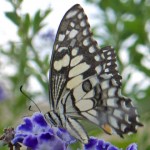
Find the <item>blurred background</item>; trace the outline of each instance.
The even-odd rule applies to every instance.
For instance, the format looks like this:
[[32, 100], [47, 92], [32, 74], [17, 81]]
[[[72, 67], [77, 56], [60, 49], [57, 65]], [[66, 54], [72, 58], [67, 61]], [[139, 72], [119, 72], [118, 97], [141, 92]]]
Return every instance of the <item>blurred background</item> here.
[[[3, 129], [11, 126], [16, 127], [24, 116], [28, 116], [35, 108], [29, 110], [29, 106], [33, 104], [20, 91], [20, 86], [23, 85], [23, 90], [40, 108], [44, 112], [43, 104], [48, 107], [48, 76], [50, 57], [54, 41], [58, 26], [63, 16], [68, 9], [75, 4], [78, 3], [83, 7], [89, 19], [94, 36], [100, 47], [110, 45], [114, 47], [116, 51], [119, 71], [123, 78], [122, 93], [126, 96], [130, 97], [138, 108], [141, 122], [143, 122], [144, 126], [138, 130], [138, 133], [133, 135], [127, 136], [123, 139], [115, 135], [111, 136], [105, 134], [99, 129], [92, 130], [85, 122], [90, 135], [99, 137], [114, 144], [119, 147], [125, 148], [129, 144], [133, 142], [138, 143], [139, 150], [150, 150], [150, 68], [150, 0], [118, 0], [114, 1], [110, 0], [60, 0], [62, 1], [50, 0], [39, 1], [35, 0], [1, 0], [0, 9], [0, 136], [3, 132]], [[81, 146], [77, 144], [71, 149], [76, 149]], [[6, 148], [4, 147], [0, 149], [4, 150]]]

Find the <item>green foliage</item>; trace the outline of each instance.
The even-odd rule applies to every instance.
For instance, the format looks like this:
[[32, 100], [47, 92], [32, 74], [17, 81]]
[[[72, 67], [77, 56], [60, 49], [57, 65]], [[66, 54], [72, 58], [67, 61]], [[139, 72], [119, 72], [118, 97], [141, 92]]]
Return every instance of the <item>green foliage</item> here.
[[[43, 89], [48, 98], [47, 79], [47, 75], [46, 77], [49, 67], [49, 61], [48, 56], [43, 56], [45, 57], [41, 59], [40, 55], [36, 46], [33, 42], [36, 37], [44, 26], [45, 26], [43, 22], [46, 17], [50, 14], [51, 10], [52, 9], [48, 8], [44, 11], [38, 10], [32, 18], [29, 13], [22, 14], [21, 11], [21, 6], [23, 1], [21, 0], [16, 1], [8, 0], [8, 1], [11, 5], [13, 7], [13, 11], [5, 12], [5, 16], [16, 26], [17, 30], [18, 37], [18, 41], [9, 41], [7, 47], [5, 46], [0, 48], [1, 56], [7, 57], [6, 62], [8, 66], [8, 71], [10, 65], [13, 65], [14, 73], [10, 75], [4, 74], [2, 76], [3, 80], [5, 80], [9, 82], [10, 86], [5, 86], [7, 87], [6, 89], [8, 93], [7, 98], [9, 100], [1, 102], [0, 109], [0, 115], [1, 113], [0, 119], [3, 120], [3, 119], [7, 114], [7, 122], [3, 121], [1, 121], [0, 127], [0, 131], [2, 131], [4, 127], [5, 127], [15, 124], [14, 120], [18, 118], [24, 111], [28, 109], [26, 104], [27, 102], [25, 96], [23, 96], [19, 89], [20, 89], [20, 86], [25, 84], [25, 89], [29, 87], [29, 78], [32, 76], [37, 80]], [[29, 93], [33, 99], [35, 95], [39, 97], [40, 93], [30, 93], [30, 89], [29, 88]], [[32, 65], [31, 64], [31, 63], [35, 63], [38, 67], [38, 69]], [[5, 110], [4, 112], [4, 108], [5, 106]]]

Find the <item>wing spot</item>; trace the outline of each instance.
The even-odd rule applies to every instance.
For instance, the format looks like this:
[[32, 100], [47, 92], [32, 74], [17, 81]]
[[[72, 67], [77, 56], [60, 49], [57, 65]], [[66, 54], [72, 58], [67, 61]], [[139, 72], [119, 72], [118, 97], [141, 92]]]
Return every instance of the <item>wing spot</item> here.
[[70, 61], [70, 57], [67, 53], [61, 60], [57, 61], [54, 62], [54, 69], [58, 71], [59, 71], [63, 68], [61, 67], [67, 67], [69, 65]]
[[[85, 117], [89, 120], [98, 125], [99, 124], [99, 120], [95, 117], [90, 114], [89, 114], [86, 112], [82, 112], [82, 115]], [[86, 105], [87, 105], [87, 104], [86, 103]]]
[[81, 28], [82, 27], [85, 27], [86, 25], [86, 21], [84, 20], [83, 19], [80, 23]]
[[94, 97], [95, 93], [94, 90], [92, 90], [86, 94], [83, 98], [85, 99]]
[[71, 65], [70, 63], [71, 67], [72, 67], [78, 64], [83, 60], [83, 56], [81, 55], [74, 57], [71, 61]]
[[77, 48], [75, 48], [73, 49], [71, 54], [73, 55], [71, 56], [76, 56], [78, 52], [79, 49]]
[[68, 89], [71, 89], [75, 87], [80, 84], [83, 80], [83, 76], [81, 75], [79, 75], [75, 77], [68, 81], [67, 86]]
[[57, 50], [59, 45], [58, 44], [55, 46], [55, 50]]
[[107, 55], [111, 55], [111, 52], [108, 52]]
[[78, 19], [82, 19], [83, 15], [82, 11], [81, 13], [78, 14]]
[[97, 55], [93, 58], [97, 61], [100, 61], [100, 57], [101, 56]]
[[67, 36], [70, 32], [68, 29], [66, 32], [66, 34]]
[[118, 127], [117, 120], [113, 117], [111, 116], [107, 119], [109, 119], [110, 124], [114, 127], [118, 129]]
[[88, 113], [96, 117], [97, 115], [97, 111], [92, 109], [93, 110], [89, 110]]
[[91, 99], [87, 99], [85, 100], [81, 100], [76, 103], [76, 105], [80, 111], [85, 111], [90, 109], [93, 108], [93, 104], [94, 105], [92, 100]]
[[[120, 119], [124, 118], [123, 117], [123, 112], [121, 110], [115, 109], [113, 113], [114, 115], [115, 116], [119, 118]], [[116, 105], [116, 104], [115, 103], [115, 105]], [[117, 107], [118, 107], [118, 106], [117, 105]], [[119, 105], [119, 107], [120, 107], [120, 106]]]
[[117, 88], [113, 88], [113, 87], [109, 89], [108, 92], [109, 97], [113, 97], [115, 95], [116, 89]]
[[95, 70], [97, 73], [98, 74], [100, 74], [102, 70], [102, 67], [100, 65], [96, 67]]
[[109, 81], [107, 79], [106, 81], [102, 81], [101, 86], [102, 89], [106, 89], [109, 88]]
[[74, 47], [76, 42], [76, 39], [72, 39], [72, 40], [70, 44], [71, 47]]
[[106, 124], [102, 125], [103, 130], [108, 133], [111, 134], [112, 134], [113, 131], [112, 130], [111, 126], [109, 124]]
[[90, 46], [89, 51], [90, 53], [94, 53], [95, 51], [95, 50], [94, 46]]
[[87, 28], [83, 30], [83, 36], [87, 36], [89, 32]]
[[54, 69], [58, 71], [60, 71], [62, 69], [62, 65], [59, 61], [55, 61], [54, 64]]
[[67, 50], [69, 49], [65, 47], [60, 47], [58, 50], [58, 52], [61, 52]]
[[90, 68], [90, 64], [89, 66], [88, 64], [84, 62], [85, 63], [82, 63], [78, 65], [71, 69], [69, 73], [69, 77], [73, 77], [85, 72], [86, 71]]
[[124, 132], [126, 128], [127, 127], [123, 124], [121, 124], [121, 130]]
[[70, 56], [67, 54], [66, 54], [63, 59], [62, 62], [64, 67], [67, 67], [69, 65], [70, 61]]
[[88, 46], [90, 43], [89, 38], [86, 38], [83, 42], [84, 47], [85, 46]]
[[78, 85], [73, 91], [73, 95], [75, 99], [76, 103], [77, 102], [82, 98], [83, 98], [83, 96], [87, 93], [84, 92], [82, 88], [82, 84]]
[[87, 81], [84, 81], [82, 85], [83, 91], [88, 92], [92, 89], [92, 85], [90, 81], [89, 80], [85, 80]]
[[73, 22], [71, 22], [70, 25], [71, 27], [75, 27], [75, 23]]
[[113, 85], [113, 86], [117, 86], [118, 85], [115, 79], [114, 80], [112, 77], [111, 82]]
[[118, 105], [116, 103], [117, 99], [115, 98], [108, 98], [107, 101], [107, 105], [110, 106], [114, 107], [118, 107]]
[[99, 76], [102, 77], [102, 78], [108, 80], [106, 79], [110, 79], [110, 75], [106, 74], [103, 74]]
[[65, 36], [64, 34], [59, 34], [58, 41], [60, 41], [60, 42], [64, 40]]
[[129, 121], [129, 117], [126, 113], [125, 115], [125, 121], [130, 124], [132, 123]]
[[121, 101], [121, 104], [122, 108], [128, 111], [130, 108], [126, 106], [125, 101]]
[[78, 12], [78, 10], [73, 10], [75, 11], [70, 11], [66, 16], [67, 19], [74, 17]]
[[69, 33], [69, 38], [73, 38], [77, 35], [78, 31], [74, 29]]
[[111, 66], [111, 62], [110, 62], [106, 64], [109, 66]]
[[111, 60], [111, 56], [110, 55], [107, 59], [107, 60]]

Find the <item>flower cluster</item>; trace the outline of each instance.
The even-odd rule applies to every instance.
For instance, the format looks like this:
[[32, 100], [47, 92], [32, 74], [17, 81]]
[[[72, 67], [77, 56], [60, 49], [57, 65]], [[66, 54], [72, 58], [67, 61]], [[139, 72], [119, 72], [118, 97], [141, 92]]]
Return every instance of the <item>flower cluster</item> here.
[[[118, 148], [110, 143], [108, 142], [106, 142], [103, 140], [98, 139], [94, 137], [92, 137], [89, 139], [89, 143], [84, 145], [84, 150], [120, 150], [120, 148]], [[137, 146], [134, 142], [133, 144], [129, 145], [126, 150], [137, 150]]]
[[33, 150], [43, 150], [41, 149], [48, 150], [52, 150], [56, 149], [59, 150], [66, 150], [68, 145], [68, 144], [72, 143], [76, 141], [65, 129], [59, 128], [51, 128], [47, 123], [44, 118], [44, 116], [40, 113], [35, 113], [31, 118], [27, 117], [24, 118], [24, 124], [19, 125], [16, 129], [15, 132], [16, 132], [15, 135], [14, 139], [12, 140], [12, 144], [18, 143], [19, 142], [26, 146], [27, 147], [32, 149]]
[[[24, 119], [24, 123], [18, 126], [15, 131], [14, 139], [12, 140], [12, 144], [21, 143], [27, 147], [28, 149], [37, 150], [67, 150], [69, 145], [77, 141], [65, 130], [66, 129], [54, 127], [50, 127], [45, 120], [43, 115], [40, 113], [34, 113], [32, 117], [25, 117]], [[114, 146], [110, 143], [104, 141], [90, 136], [89, 143], [84, 145], [83, 148], [85, 150], [118, 150], [120, 149]], [[125, 150], [137, 150], [137, 146], [136, 144], [132, 144]]]

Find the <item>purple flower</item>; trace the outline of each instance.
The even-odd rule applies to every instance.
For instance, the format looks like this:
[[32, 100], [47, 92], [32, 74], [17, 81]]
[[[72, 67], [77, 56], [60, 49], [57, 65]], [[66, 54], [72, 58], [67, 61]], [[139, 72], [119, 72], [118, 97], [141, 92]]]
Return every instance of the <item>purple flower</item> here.
[[55, 41], [54, 40], [55, 36], [54, 35], [54, 31], [50, 29], [46, 32], [41, 34], [41, 38], [45, 40]]
[[[84, 150], [120, 150], [120, 148], [118, 148], [110, 143], [108, 142], [103, 141], [105, 140], [98, 139], [94, 137], [90, 137], [89, 142], [89, 143], [84, 145]], [[137, 146], [134, 142], [133, 144], [130, 144], [127, 148], [126, 150], [137, 150]]]
[[[43, 114], [39, 113], [34, 113], [33, 116], [24, 118], [24, 123], [20, 125], [16, 128], [14, 137], [11, 143], [13, 144], [13, 145], [17, 143], [21, 143], [27, 147], [33, 150], [43, 150], [41, 149], [48, 150], [67, 150], [69, 145], [72, 143], [76, 142], [75, 138], [70, 135], [67, 131], [66, 129], [62, 128], [54, 127], [50, 127], [52, 126], [48, 125], [45, 119]], [[118, 150], [121, 148], [118, 148], [110, 143], [100, 139], [98, 139], [94, 137], [90, 137], [89, 141], [88, 143], [83, 145], [83, 149], [86, 150]], [[134, 144], [129, 145], [127, 149], [125, 150], [137, 150], [137, 146], [134, 142]]]
[[0, 85], [0, 101], [4, 100], [6, 97], [4, 90]]
[[105, 142], [104, 140], [97, 139], [93, 137], [91, 137], [89, 141], [89, 143], [84, 145], [84, 150], [120, 150], [118, 148], [114, 146], [110, 143], [109, 142]]
[[69, 143], [72, 143], [76, 141], [65, 129], [57, 128], [56, 127], [52, 128], [48, 125], [44, 118], [44, 116], [40, 113], [34, 113], [32, 117], [25, 117], [24, 119], [24, 123], [18, 126], [15, 131], [15, 135], [13, 141], [12, 139], [12, 144], [18, 143], [19, 142], [23, 144], [27, 147], [32, 149], [33, 150], [40, 150], [42, 149], [47, 150], [51, 150], [55, 149], [60, 150], [66, 150]]
[[134, 144], [130, 144], [127, 148], [126, 150], [137, 150], [137, 144], [133, 143]]

